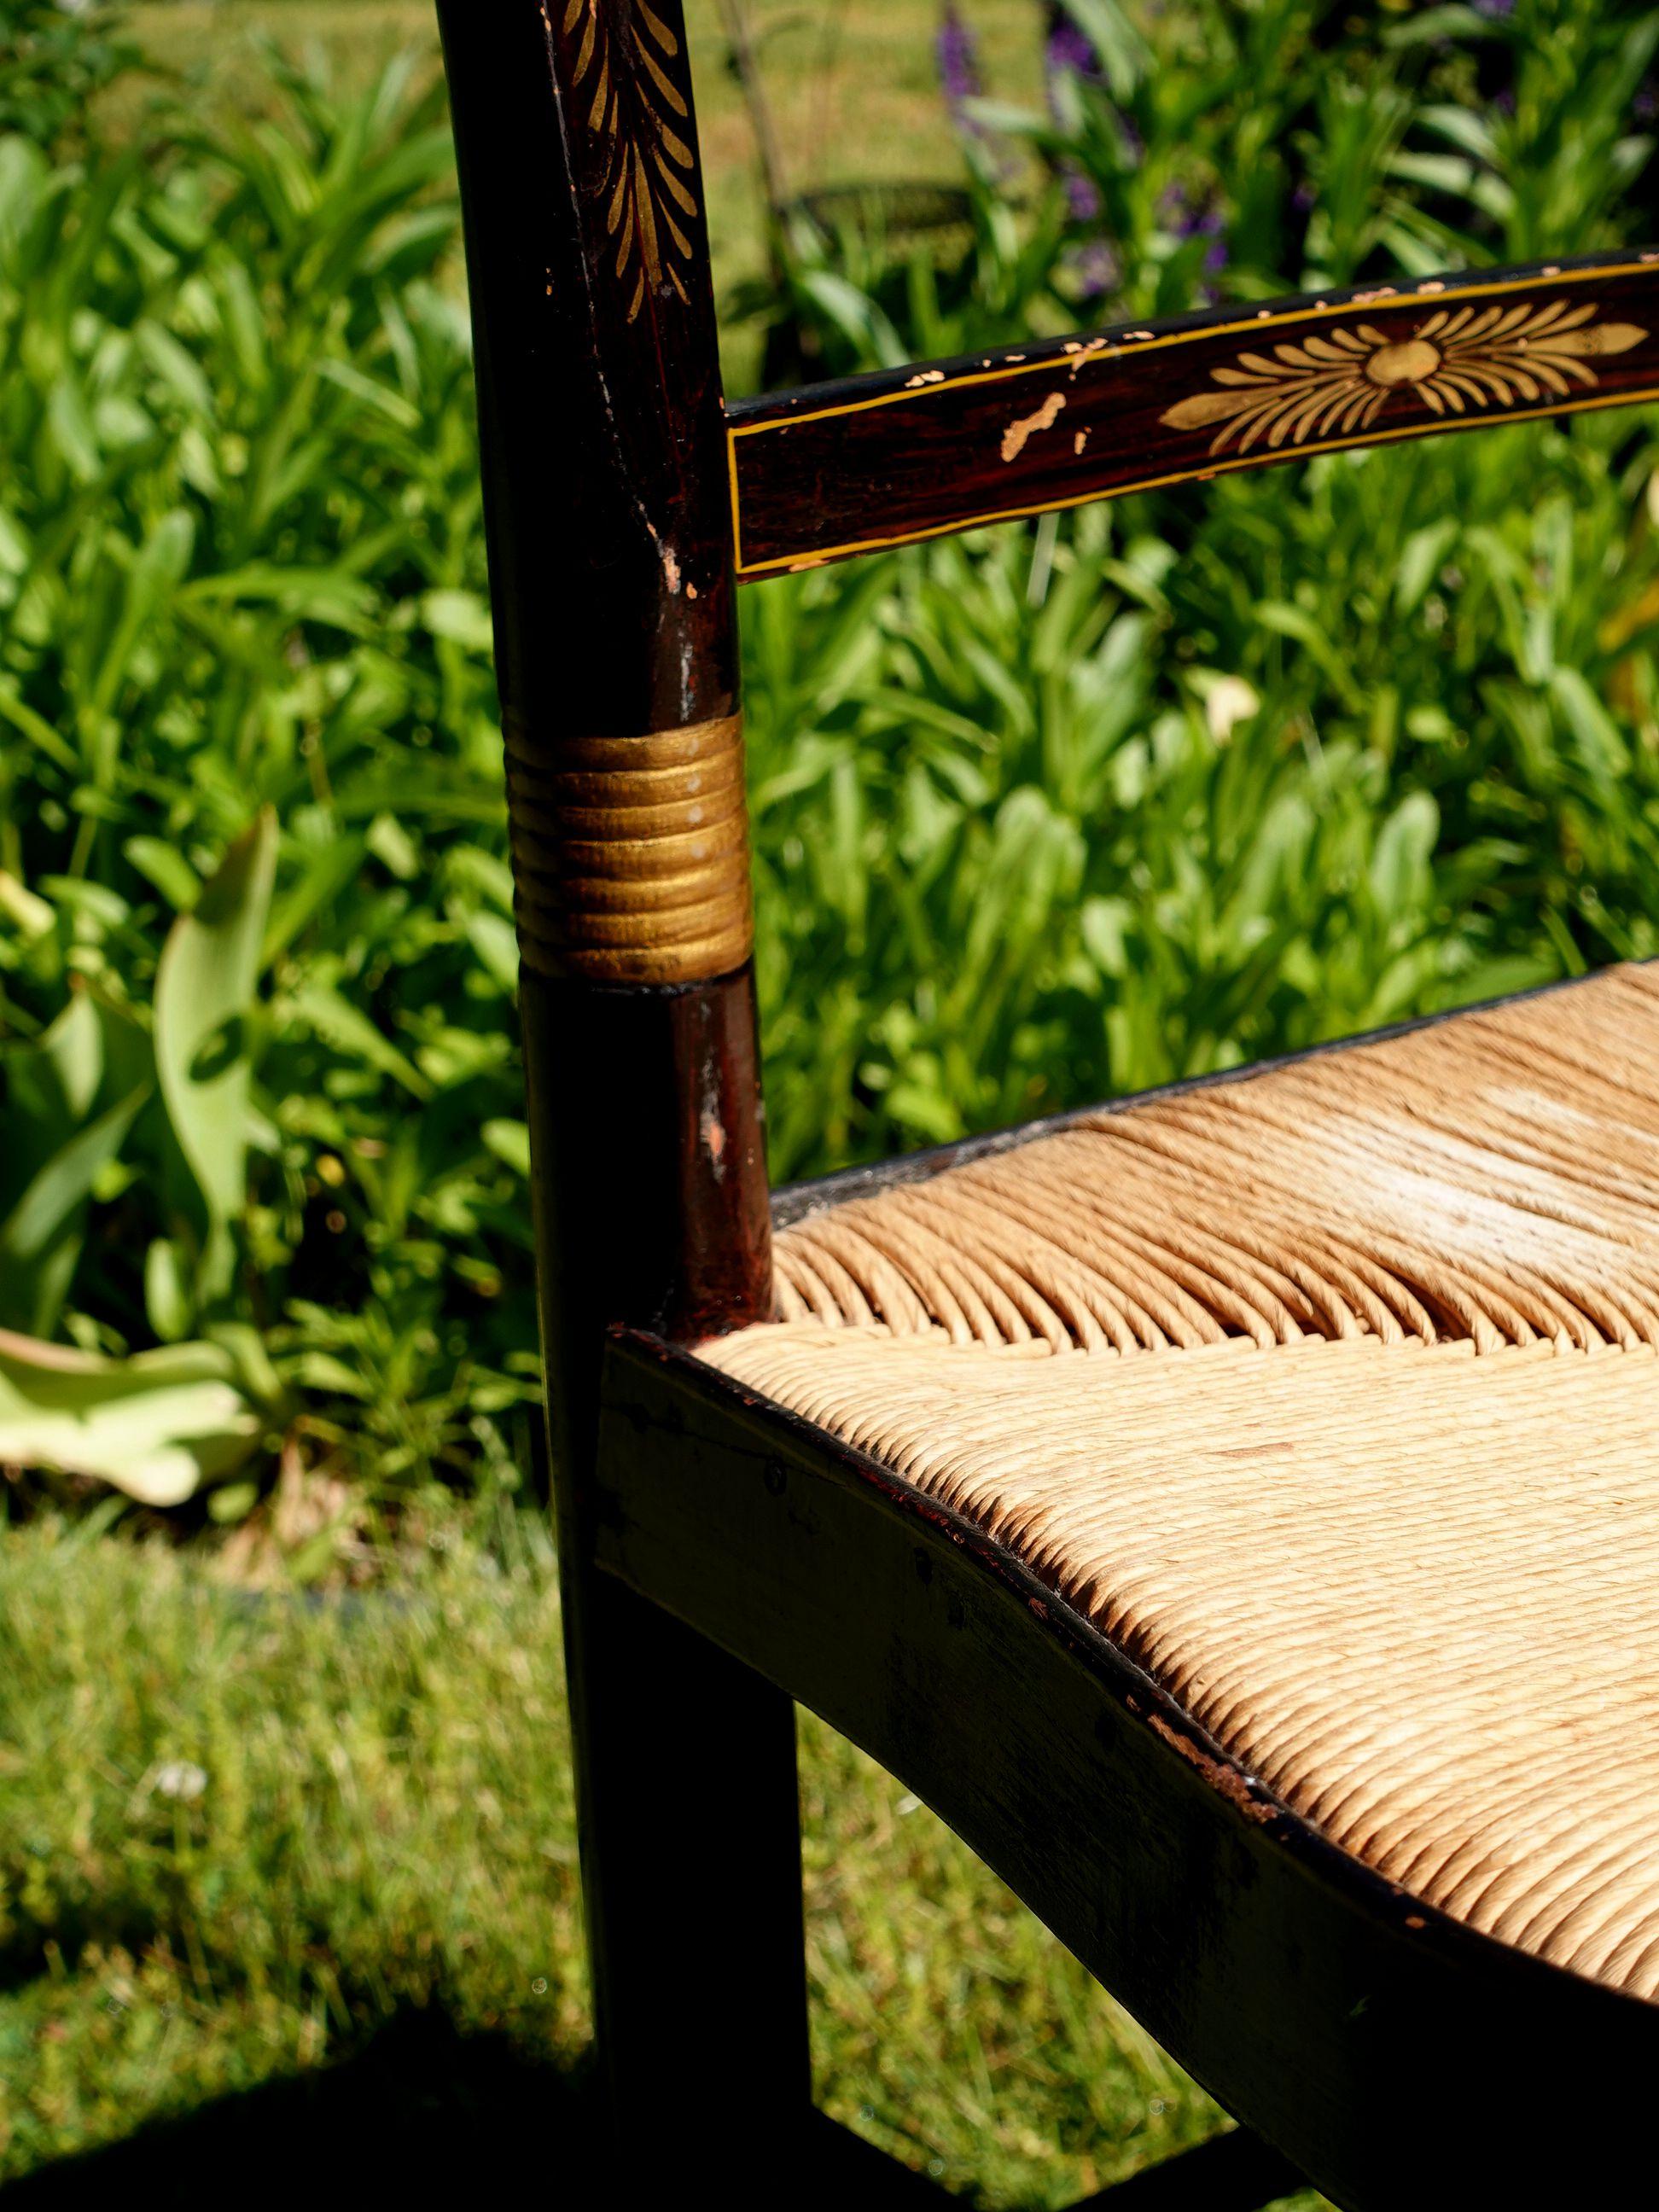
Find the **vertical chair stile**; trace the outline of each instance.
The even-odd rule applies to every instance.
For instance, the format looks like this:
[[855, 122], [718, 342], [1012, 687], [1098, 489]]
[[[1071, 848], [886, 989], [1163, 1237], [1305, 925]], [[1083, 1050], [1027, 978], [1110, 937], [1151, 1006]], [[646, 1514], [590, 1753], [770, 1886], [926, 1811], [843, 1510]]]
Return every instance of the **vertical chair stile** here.
[[686, 1340], [765, 1317], [771, 1309], [769, 1221], [758, 1088], [731, 539], [715, 327], [681, 6], [662, 0], [635, 25], [647, 56], [591, 0], [439, 1], [459, 165], [474, 318], [485, 498], [518, 907], [538, 1270], [596, 2030], [627, 2172], [639, 2187], [681, 2170], [702, 2146], [731, 2167], [730, 2096], [743, 2080], [747, 2154], [768, 2165], [810, 2106], [793, 1711], [788, 1697], [592, 1567], [599, 1376], [607, 1328], [629, 1323]]

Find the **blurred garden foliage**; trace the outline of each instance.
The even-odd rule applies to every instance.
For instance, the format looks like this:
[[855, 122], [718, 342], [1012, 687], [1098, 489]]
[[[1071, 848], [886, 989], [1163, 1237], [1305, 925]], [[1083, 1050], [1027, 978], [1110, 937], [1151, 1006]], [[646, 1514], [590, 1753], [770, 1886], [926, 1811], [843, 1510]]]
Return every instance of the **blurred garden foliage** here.
[[[271, 117], [221, 120], [161, 101], [138, 133], [100, 140], [87, 95], [131, 58], [102, 11], [0, 1], [0, 1455], [81, 1466], [163, 1498], [215, 1478], [235, 1512], [285, 1433], [383, 1497], [440, 1480], [512, 1483], [537, 1382], [503, 811], [457, 214], [442, 97], [396, 70], [350, 99], [286, 64]], [[781, 1179], [1659, 950], [1659, 516], [1651, 417], [1615, 413], [1317, 462], [975, 536], [757, 587], [743, 601], [773, 1165]], [[1019, 116], [974, 81], [964, 35], [941, 46], [969, 176], [959, 224], [923, 235], [785, 218], [778, 287], [728, 304], [767, 323], [769, 354], [840, 371], [1200, 303], [1618, 246], [1657, 230], [1651, 115], [1659, 15], [1622, 1], [1332, 11], [1309, 0], [1073, 1], [1032, 21], [1050, 47], [1047, 110]], [[63, 1413], [97, 1403], [100, 1449], [63, 1446]]]

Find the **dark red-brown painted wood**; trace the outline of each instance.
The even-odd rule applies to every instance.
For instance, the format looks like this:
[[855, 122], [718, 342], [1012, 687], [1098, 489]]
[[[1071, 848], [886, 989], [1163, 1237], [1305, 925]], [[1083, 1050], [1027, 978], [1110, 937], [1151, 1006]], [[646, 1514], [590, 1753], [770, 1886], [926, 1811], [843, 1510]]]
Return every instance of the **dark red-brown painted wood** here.
[[[740, 580], [995, 521], [1346, 447], [1659, 398], [1659, 251], [1424, 280], [1417, 288], [1373, 287], [1200, 313], [821, 385], [732, 405], [727, 412]], [[1246, 424], [1210, 412], [1230, 394], [1250, 392], [1285, 404], [1279, 441], [1269, 421], [1245, 449]], [[1590, 310], [1571, 333], [1567, 366], [1555, 361], [1553, 379], [1537, 371], [1554, 322]], [[1302, 421], [1311, 405], [1315, 416], [1364, 409], [1364, 422]], [[1194, 408], [1208, 420], [1170, 423], [1165, 417]], [[1338, 361], [1306, 352], [1310, 339]]]
[[[617, 2197], [659, 2197], [684, 2166], [727, 2173], [739, 2196], [797, 2148], [810, 2097], [792, 1706], [787, 1696], [592, 1567], [598, 1385], [605, 1330], [625, 1322], [687, 1336], [733, 1326], [770, 1310], [769, 1234], [750, 969], [670, 988], [611, 988], [578, 974], [544, 973], [528, 939], [521, 991], [538, 1255], [596, 2027], [617, 2125]], [[527, 780], [572, 738], [641, 736], [729, 716], [738, 703], [731, 543], [715, 331], [680, 4], [654, 0], [648, 21], [630, 0], [439, 0], [467, 234], [499, 684]]]
[[1400, 2212], [1402, 2206], [1619, 2202], [1645, 2153], [1647, 2102], [1659, 2057], [1659, 2009], [1476, 1933], [1369, 1871], [1275, 1800], [1125, 1655], [1000, 1545], [879, 1465], [669, 1346], [619, 1336], [608, 1364], [601, 1561], [611, 1572], [783, 1685], [869, 1752], [939, 1813], [1196, 2078], [1349, 2212]]
[[[703, 223], [670, 201], [687, 240], [684, 254], [658, 244], [654, 286], [639, 252], [623, 258], [611, 228], [612, 139], [646, 131], [629, 0], [499, 0], [487, 9], [441, 0], [473, 303], [498, 682], [521, 745], [556, 766], [565, 738], [669, 731], [734, 713], [738, 682], [716, 337]], [[568, 1322], [551, 1329], [561, 1420], [591, 1425], [592, 1327], [620, 1319], [689, 1333], [736, 1324], [769, 1310], [770, 1285], [751, 975], [746, 970], [676, 988], [607, 988], [525, 974], [525, 1021], [532, 1050], [532, 1137], [556, 1280], [544, 1286]], [[677, 50], [645, 88], [659, 109], [672, 94], [674, 142], [696, 155], [680, 9], [653, 9]], [[591, 120], [601, 62], [620, 107], [611, 134]], [[694, 162], [675, 171], [678, 191], [697, 201], [702, 188]], [[605, 40], [572, 86], [591, 29]]]

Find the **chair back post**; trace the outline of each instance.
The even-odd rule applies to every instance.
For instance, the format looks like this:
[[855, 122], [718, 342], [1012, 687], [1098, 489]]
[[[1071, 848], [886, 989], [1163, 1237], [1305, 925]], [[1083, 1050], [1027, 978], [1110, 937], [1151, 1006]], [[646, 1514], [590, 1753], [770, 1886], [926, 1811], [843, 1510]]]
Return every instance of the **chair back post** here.
[[772, 1262], [757, 1066], [729, 493], [714, 318], [681, 0], [439, 0], [465, 228], [516, 899], [536, 1246], [594, 2027], [619, 2171], [641, 2195], [665, 2192], [683, 2159], [718, 2171], [738, 2070], [764, 2121], [744, 2130], [756, 2172], [777, 2167], [811, 2111], [793, 1706], [787, 1696], [595, 1565], [600, 1384], [607, 1329], [626, 1323], [689, 1342], [770, 1315]]
[[582, 1548], [604, 1331], [624, 1322], [685, 1341], [767, 1316], [771, 1305], [769, 1226], [758, 1079], [730, 506], [715, 320], [681, 5], [601, 0], [439, 0], [459, 168], [472, 301], [488, 532], [517, 902], [538, 1270], [556, 1481], [566, 1540]]

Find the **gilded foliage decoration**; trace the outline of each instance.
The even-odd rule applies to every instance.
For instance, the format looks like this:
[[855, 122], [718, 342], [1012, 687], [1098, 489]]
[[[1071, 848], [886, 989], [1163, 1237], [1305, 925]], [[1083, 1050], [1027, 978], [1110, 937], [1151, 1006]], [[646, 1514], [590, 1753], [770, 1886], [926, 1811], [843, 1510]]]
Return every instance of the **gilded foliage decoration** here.
[[568, 82], [573, 112], [603, 144], [605, 155], [600, 199], [617, 279], [631, 285], [627, 312], [630, 323], [639, 316], [647, 295], [668, 289], [685, 303], [693, 250], [687, 227], [697, 217], [696, 159], [690, 141], [689, 99], [675, 79], [681, 54], [681, 40], [646, 0], [566, 0], [561, 33], [570, 57]]
[[1407, 338], [1390, 337], [1367, 322], [1277, 344], [1270, 354], [1249, 350], [1210, 373], [1218, 389], [1185, 398], [1161, 416], [1164, 426], [1182, 430], [1218, 426], [1209, 448], [1212, 454], [1356, 434], [1369, 428], [1394, 394], [1405, 392], [1437, 416], [1460, 415], [1470, 408], [1539, 404], [1597, 386], [1594, 359], [1628, 352], [1650, 335], [1634, 323], [1596, 321], [1597, 306], [1562, 298], [1539, 307], [1528, 302], [1443, 309], [1431, 314]]

